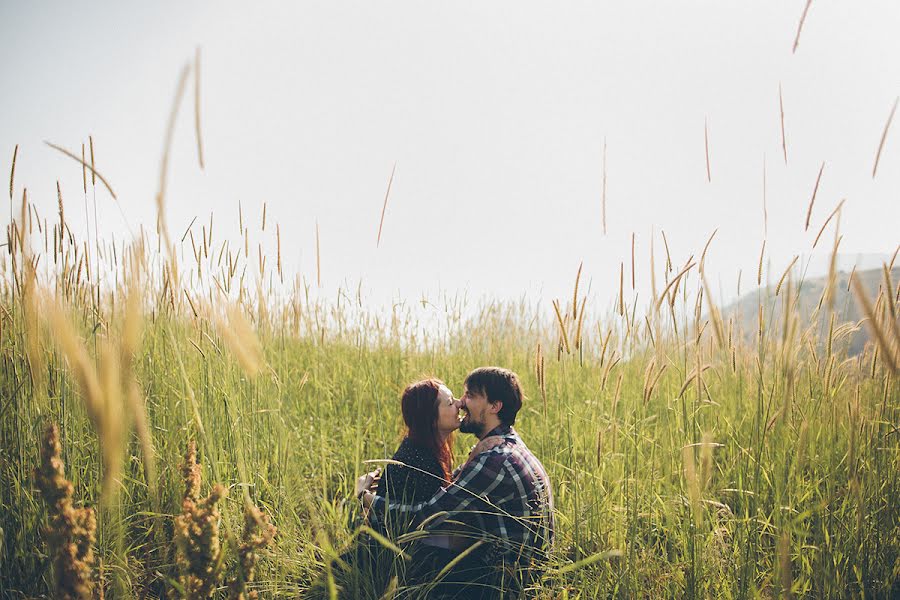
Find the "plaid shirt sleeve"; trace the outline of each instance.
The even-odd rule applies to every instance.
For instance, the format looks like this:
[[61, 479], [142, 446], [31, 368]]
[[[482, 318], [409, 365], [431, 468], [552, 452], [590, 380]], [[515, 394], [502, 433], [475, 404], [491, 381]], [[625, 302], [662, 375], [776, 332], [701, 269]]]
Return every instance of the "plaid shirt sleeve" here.
[[[454, 518], [464, 522], [471, 519], [466, 518], [491, 508], [486, 497], [508, 477], [508, 471], [504, 466], [506, 458], [503, 454], [495, 452], [486, 452], [479, 455], [462, 467], [452, 482], [439, 490], [427, 501], [411, 504], [388, 502], [384, 497], [375, 496], [371, 508], [370, 516], [374, 516], [378, 519], [402, 517], [407, 521], [411, 517], [411, 526], [415, 527], [433, 515], [439, 515], [429, 521], [429, 527], [436, 526], [450, 518]], [[465, 516], [459, 514], [466, 510]]]

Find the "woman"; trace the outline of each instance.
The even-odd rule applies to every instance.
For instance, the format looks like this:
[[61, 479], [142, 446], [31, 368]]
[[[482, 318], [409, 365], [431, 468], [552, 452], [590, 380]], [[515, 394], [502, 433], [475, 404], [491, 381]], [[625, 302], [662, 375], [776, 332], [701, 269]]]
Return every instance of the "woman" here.
[[426, 501], [451, 480], [451, 464], [454, 433], [460, 426], [459, 405], [446, 385], [438, 379], [430, 378], [408, 385], [401, 397], [401, 411], [406, 428], [404, 438], [392, 458], [392, 462], [386, 466], [375, 493], [392, 501], [406, 503], [416, 503]]

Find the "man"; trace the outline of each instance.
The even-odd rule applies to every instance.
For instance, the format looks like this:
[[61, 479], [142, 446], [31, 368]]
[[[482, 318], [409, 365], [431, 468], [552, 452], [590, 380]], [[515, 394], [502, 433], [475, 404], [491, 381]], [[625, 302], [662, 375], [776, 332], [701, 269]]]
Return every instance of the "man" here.
[[554, 533], [552, 492], [549, 479], [543, 466], [527, 447], [512, 427], [522, 404], [521, 387], [516, 373], [499, 367], [484, 367], [472, 371], [465, 380], [465, 392], [459, 407], [466, 412], [459, 431], [475, 434], [482, 442], [475, 448], [467, 461], [454, 472], [452, 482], [428, 500], [415, 504], [390, 502], [366, 489], [371, 476], [360, 477], [357, 489], [363, 504], [370, 508], [370, 519], [412, 518], [413, 523], [425, 523], [425, 530], [434, 533], [435, 546], [443, 546], [445, 559], [459, 559], [445, 575], [442, 593], [458, 591], [465, 598], [498, 596], [508, 591], [519, 592], [536, 575], [534, 568], [544, 561], [552, 545]]

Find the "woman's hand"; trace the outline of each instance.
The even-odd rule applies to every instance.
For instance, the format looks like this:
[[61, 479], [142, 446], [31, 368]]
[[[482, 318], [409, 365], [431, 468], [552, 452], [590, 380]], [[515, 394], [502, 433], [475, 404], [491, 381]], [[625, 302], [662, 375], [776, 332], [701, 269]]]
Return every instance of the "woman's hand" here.
[[380, 468], [359, 477], [357, 480], [355, 488], [355, 494], [358, 499], [364, 492], [369, 491], [376, 485], [380, 474]]
[[480, 440], [476, 446], [472, 450], [470, 454], [470, 459], [482, 453], [490, 450], [503, 443], [505, 440], [503, 436], [491, 436]]

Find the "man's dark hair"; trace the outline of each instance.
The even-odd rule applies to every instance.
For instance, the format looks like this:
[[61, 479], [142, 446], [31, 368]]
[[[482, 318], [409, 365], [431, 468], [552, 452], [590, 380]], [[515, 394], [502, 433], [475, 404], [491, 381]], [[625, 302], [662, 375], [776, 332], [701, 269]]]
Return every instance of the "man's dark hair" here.
[[498, 367], [482, 367], [474, 370], [466, 377], [464, 384], [468, 391], [478, 394], [484, 394], [492, 405], [502, 401], [502, 406], [498, 413], [498, 417], [503, 424], [511, 426], [515, 423], [516, 416], [522, 405], [522, 394], [520, 382], [518, 376], [510, 370]]

